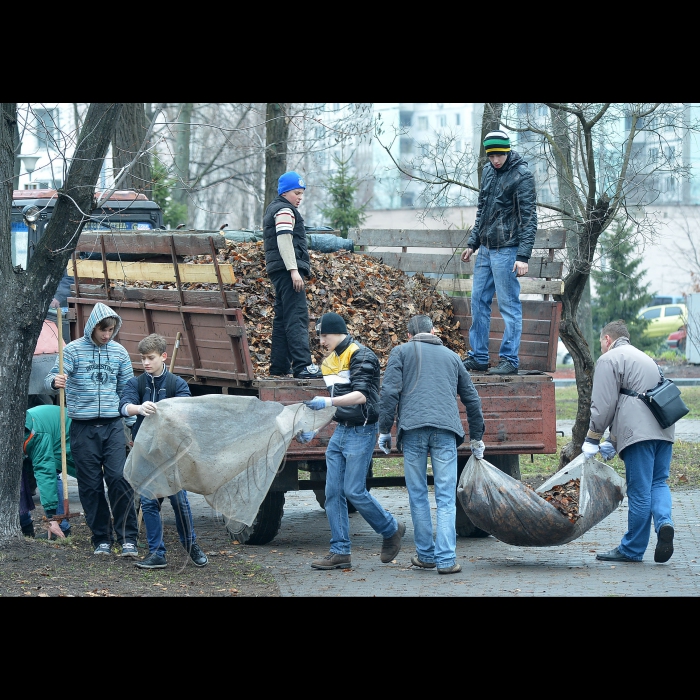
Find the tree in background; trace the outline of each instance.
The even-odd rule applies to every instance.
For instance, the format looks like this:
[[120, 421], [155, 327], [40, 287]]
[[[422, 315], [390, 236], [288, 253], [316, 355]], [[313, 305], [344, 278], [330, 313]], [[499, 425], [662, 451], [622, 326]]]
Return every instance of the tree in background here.
[[340, 231], [343, 238], [347, 238], [349, 229], [362, 226], [366, 218], [365, 211], [367, 202], [358, 206], [355, 202], [359, 185], [358, 180], [351, 172], [350, 167], [352, 155], [345, 159], [334, 154], [333, 159], [337, 169], [328, 179], [327, 185], [330, 203], [320, 209], [328, 224]]
[[[596, 284], [597, 297], [592, 307], [592, 322], [596, 338], [607, 323], [619, 319], [624, 320], [630, 333], [630, 343], [641, 350], [654, 349], [658, 344], [658, 340], [645, 338], [644, 333], [649, 323], [647, 319], [639, 318], [638, 313], [642, 307], [648, 305], [654, 295], [648, 292], [644, 281], [645, 273], [638, 270], [643, 260], [633, 257], [635, 247], [633, 227], [617, 221], [612, 229], [607, 230], [601, 237], [599, 242], [601, 255], [604, 261], [604, 268], [600, 270], [592, 270], [591, 274]], [[600, 356], [600, 347], [593, 346], [595, 360]]]
[[[0, 317], [3, 323], [0, 338], [0, 424], [4, 427], [3, 439], [0, 443], [0, 546], [20, 535], [18, 508], [26, 401], [34, 351], [51, 301], [77, 243], [81, 231], [95, 205], [95, 189], [113, 133], [124, 103], [91, 103], [87, 110], [79, 133], [70, 135], [76, 144], [72, 158], [60, 164], [67, 173], [51, 218], [25, 269], [20, 265], [14, 267], [11, 252], [12, 181], [16, 158], [15, 145], [15, 125], [19, 118], [17, 103], [2, 103], [0, 114], [0, 180], [6, 185], [0, 189]], [[29, 105], [27, 122], [32, 122], [34, 106]], [[69, 134], [63, 133], [62, 140], [68, 140]]]
[[174, 228], [183, 223], [187, 223], [187, 206], [174, 200], [173, 195], [173, 189], [177, 183], [176, 179], [170, 176], [166, 167], [161, 161], [155, 153], [152, 172], [153, 185], [152, 192], [153, 201], [157, 203], [163, 212], [163, 217], [166, 227]]
[[148, 199], [152, 199], [152, 176], [150, 158], [148, 153], [144, 151], [148, 144], [144, 142], [150, 132], [148, 119], [145, 110], [144, 103], [125, 103], [112, 137], [112, 157], [115, 176], [128, 166], [128, 171], [121, 180], [121, 189], [134, 190], [145, 195]]
[[[502, 103], [499, 125], [509, 133], [517, 151], [530, 165], [538, 185], [538, 228], [562, 227], [567, 229], [567, 256], [564, 262], [564, 293], [553, 297], [563, 304], [559, 333], [573, 359], [578, 393], [578, 408], [571, 441], [561, 449], [560, 466], [565, 466], [580, 453], [589, 425], [594, 366], [593, 349], [596, 340], [593, 336], [589, 300], [591, 271], [599, 261], [598, 239], [621, 215], [633, 223], [640, 238], [653, 240], [657, 226], [654, 212], [645, 209], [659, 197], [660, 176], [681, 181], [690, 178], [690, 165], [682, 160], [682, 149], [666, 148], [669, 140], [679, 141], [700, 130], [700, 126], [684, 103]], [[473, 203], [477, 192], [478, 154], [473, 150], [455, 148], [456, 134], [440, 135], [408, 162], [398, 161], [377, 134], [377, 138], [400, 173], [424, 184], [421, 200], [438, 214], [444, 207]], [[493, 120], [499, 102], [484, 112], [484, 120]], [[652, 158], [649, 146], [654, 146], [656, 153]]]

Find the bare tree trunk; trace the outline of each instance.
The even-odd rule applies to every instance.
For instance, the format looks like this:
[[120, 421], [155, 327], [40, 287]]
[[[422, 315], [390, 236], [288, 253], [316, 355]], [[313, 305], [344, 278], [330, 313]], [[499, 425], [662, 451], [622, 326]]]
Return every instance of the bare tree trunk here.
[[186, 221], [181, 223], [193, 224], [190, 220], [189, 194], [190, 172], [191, 121], [194, 108], [194, 103], [182, 103], [178, 121], [179, 125], [176, 135], [176, 148], [174, 160], [174, 174], [178, 180], [172, 191], [172, 201], [185, 206], [187, 212]]
[[[148, 129], [148, 122], [143, 103], [125, 103], [114, 133], [112, 141], [112, 157], [115, 176], [132, 161], [141, 148]], [[120, 189], [134, 190], [144, 194], [147, 198], [152, 199], [152, 178], [150, 158], [147, 154], [143, 154], [131, 168], [129, 172], [120, 184]]]
[[14, 155], [13, 174], [13, 190], [19, 190], [19, 179], [21, 171], [21, 162], [18, 156], [21, 153], [22, 145], [20, 141], [19, 124], [16, 118], [16, 109], [15, 111], [15, 118], [11, 120], [13, 124], [12, 128], [13, 130], [13, 151]]
[[500, 129], [503, 103], [484, 103], [484, 108], [482, 117], [481, 136], [479, 147], [478, 176], [478, 181], [479, 189], [481, 186], [482, 170], [487, 161], [485, 150], [483, 144], [485, 137], [490, 131], [494, 131]]
[[0, 181], [7, 183], [0, 190], [0, 317], [3, 323], [0, 338], [0, 424], [4, 429], [3, 439], [0, 443], [0, 545], [20, 535], [18, 509], [24, 423], [33, 353], [49, 306], [83, 226], [83, 213], [90, 214], [94, 199], [94, 191], [114, 129], [122, 109], [122, 103], [93, 103], [89, 106], [64, 185], [45, 233], [36, 248], [26, 270], [12, 268], [10, 231], [12, 198], [12, 174], [14, 166], [13, 132], [17, 109], [16, 103], [3, 103], [0, 130]]
[[287, 169], [287, 145], [289, 129], [289, 123], [287, 115], [290, 103], [267, 103], [266, 116], [265, 180], [265, 189], [264, 212], [267, 207], [277, 196], [278, 179]]

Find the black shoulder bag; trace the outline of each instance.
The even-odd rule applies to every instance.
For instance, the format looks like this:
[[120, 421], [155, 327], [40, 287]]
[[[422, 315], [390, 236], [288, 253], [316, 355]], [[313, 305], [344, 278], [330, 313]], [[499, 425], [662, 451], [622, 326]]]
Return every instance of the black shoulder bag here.
[[621, 389], [620, 393], [641, 399], [653, 414], [662, 429], [668, 428], [690, 412], [682, 399], [680, 391], [673, 381], [664, 377], [661, 368], [657, 365], [661, 379], [657, 386], [641, 394], [627, 389]]

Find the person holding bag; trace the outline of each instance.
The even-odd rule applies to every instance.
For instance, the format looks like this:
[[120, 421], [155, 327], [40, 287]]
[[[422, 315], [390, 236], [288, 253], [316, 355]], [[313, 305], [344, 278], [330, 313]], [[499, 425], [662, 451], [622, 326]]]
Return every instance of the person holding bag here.
[[592, 391], [590, 428], [581, 449], [588, 458], [596, 455], [601, 448], [600, 440], [609, 426], [610, 442], [625, 463], [628, 504], [628, 528], [619, 545], [610, 551], [597, 554], [597, 560], [616, 562], [641, 562], [649, 543], [652, 518], [657, 535], [654, 562], [661, 563], [668, 561], [673, 553], [674, 528], [672, 517], [672, 500], [668, 481], [675, 433], [674, 425], [662, 428], [653, 413], [636, 395], [644, 393], [659, 382], [659, 369], [654, 360], [630, 344], [629, 332], [623, 320], [609, 322], [601, 331], [600, 338], [602, 354], [596, 364]]

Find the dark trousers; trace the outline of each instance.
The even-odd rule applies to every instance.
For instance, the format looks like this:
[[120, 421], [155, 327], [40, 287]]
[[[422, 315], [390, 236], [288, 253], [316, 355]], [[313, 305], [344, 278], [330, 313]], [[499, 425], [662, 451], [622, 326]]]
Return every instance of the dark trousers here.
[[270, 374], [288, 374], [291, 368], [294, 374], [302, 370], [311, 363], [311, 357], [309, 341], [309, 317], [305, 290], [298, 292], [294, 291], [290, 273], [286, 271], [269, 274], [275, 290], [274, 318], [273, 323]]
[[[70, 441], [77, 477], [79, 495], [87, 523], [92, 532], [92, 541], [94, 546], [104, 543], [112, 544], [113, 540], [111, 509], [114, 529], [118, 542], [136, 544], [138, 532], [133, 490], [123, 475], [126, 453], [126, 444], [122, 420], [118, 419], [108, 423], [96, 424], [73, 420], [70, 427]], [[104, 491], [105, 482], [108, 490], [109, 506]]]

